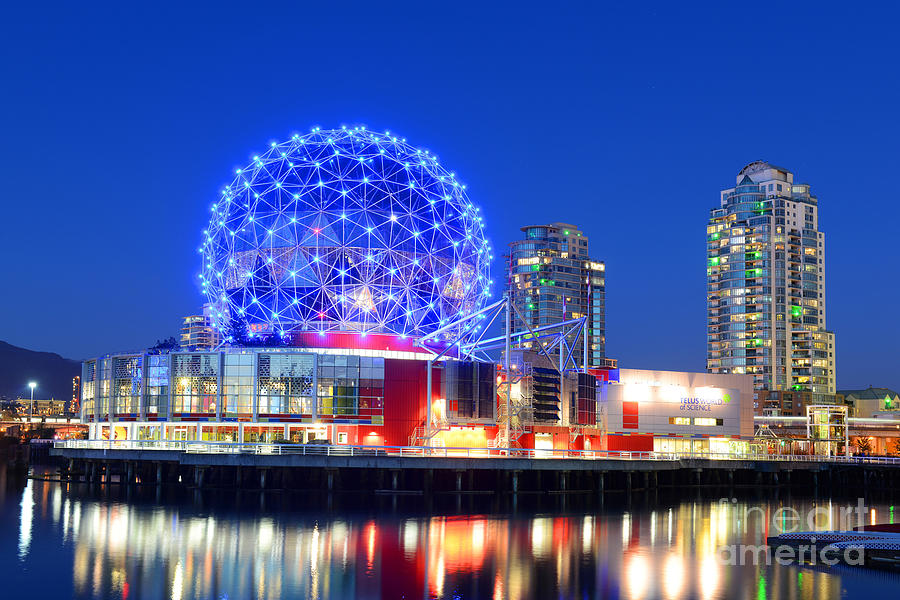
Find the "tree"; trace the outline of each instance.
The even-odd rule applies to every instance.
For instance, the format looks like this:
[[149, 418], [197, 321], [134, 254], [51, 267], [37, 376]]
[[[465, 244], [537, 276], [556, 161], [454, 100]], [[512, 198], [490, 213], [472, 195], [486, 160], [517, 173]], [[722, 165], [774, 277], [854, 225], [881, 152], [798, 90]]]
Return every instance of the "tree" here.
[[226, 340], [233, 345], [240, 346], [247, 346], [251, 345], [251, 339], [249, 333], [249, 328], [246, 319], [236, 316], [231, 318], [225, 330], [225, 336]]
[[891, 448], [890, 453], [896, 455], [900, 456], [900, 438], [895, 438], [891, 446]]
[[259, 339], [258, 345], [269, 348], [289, 346], [290, 344], [290, 338], [286, 336], [282, 336], [277, 334], [272, 334], [267, 336], [266, 336]]
[[149, 349], [149, 353], [162, 354], [179, 351], [182, 347], [175, 337], [169, 337], [162, 340], [158, 340], [154, 346]]
[[855, 445], [857, 449], [857, 453], [863, 455], [871, 453], [872, 449], [872, 441], [870, 437], [858, 437], [855, 441]]

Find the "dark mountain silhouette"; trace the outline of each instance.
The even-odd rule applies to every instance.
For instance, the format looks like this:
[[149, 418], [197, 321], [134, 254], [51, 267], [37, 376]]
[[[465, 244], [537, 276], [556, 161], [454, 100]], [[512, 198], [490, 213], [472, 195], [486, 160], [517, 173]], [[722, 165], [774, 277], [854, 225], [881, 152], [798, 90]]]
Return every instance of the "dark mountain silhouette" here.
[[19, 347], [0, 341], [0, 395], [13, 399], [17, 397], [30, 398], [30, 391], [27, 385], [28, 381], [35, 381], [39, 384], [35, 391], [35, 398], [46, 399], [51, 397], [62, 400], [70, 400], [72, 396], [72, 378], [81, 374], [81, 365], [79, 361], [64, 358], [55, 353], [35, 351]]

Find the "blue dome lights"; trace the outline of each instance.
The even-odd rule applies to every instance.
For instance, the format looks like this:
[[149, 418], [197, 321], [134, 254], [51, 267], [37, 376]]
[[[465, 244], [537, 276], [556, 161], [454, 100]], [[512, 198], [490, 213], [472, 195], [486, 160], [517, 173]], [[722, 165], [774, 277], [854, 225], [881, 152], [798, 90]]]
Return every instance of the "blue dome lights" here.
[[489, 264], [493, 256], [479, 209], [472, 204], [454, 174], [444, 169], [432, 153], [416, 149], [387, 132], [380, 134], [360, 127], [313, 131], [273, 145], [241, 170], [212, 207], [212, 217], [203, 237], [201, 285], [213, 306], [214, 325], [224, 330], [232, 319], [246, 320], [252, 331], [282, 334], [301, 331], [383, 333], [414, 337], [425, 335], [484, 306], [490, 295]]

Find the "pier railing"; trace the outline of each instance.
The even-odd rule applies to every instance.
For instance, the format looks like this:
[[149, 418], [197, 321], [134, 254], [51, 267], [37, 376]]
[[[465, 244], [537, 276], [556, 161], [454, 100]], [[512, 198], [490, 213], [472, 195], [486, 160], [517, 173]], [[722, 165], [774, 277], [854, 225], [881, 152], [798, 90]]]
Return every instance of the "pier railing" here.
[[859, 464], [879, 464], [900, 466], [900, 458], [888, 457], [827, 456], [799, 454], [686, 452], [624, 451], [556, 449], [488, 448], [450, 447], [339, 445], [276, 443], [251, 443], [196, 441], [152, 440], [61, 440], [54, 443], [55, 448], [64, 449], [171, 451], [202, 454], [298, 455], [321, 456], [373, 456], [451, 458], [516, 458], [521, 459], [640, 460], [673, 461], [689, 459], [740, 460], [758, 460], [788, 462], [821, 462]]

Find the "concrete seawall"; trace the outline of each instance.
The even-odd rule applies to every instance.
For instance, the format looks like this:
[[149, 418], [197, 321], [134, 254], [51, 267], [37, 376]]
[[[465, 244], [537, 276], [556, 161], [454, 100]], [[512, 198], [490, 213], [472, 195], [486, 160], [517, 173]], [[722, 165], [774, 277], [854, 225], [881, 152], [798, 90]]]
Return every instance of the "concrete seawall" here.
[[776, 486], [823, 492], [897, 489], [900, 485], [900, 466], [807, 461], [684, 458], [671, 460], [606, 458], [593, 460], [560, 458], [452, 457], [369, 455], [283, 454], [200, 453], [177, 450], [143, 450], [59, 448], [50, 452], [65, 459], [62, 477], [71, 481], [173, 485], [200, 488], [315, 490], [337, 492], [504, 494], [536, 493], [599, 494], [681, 487], [725, 486], [756, 487]]

